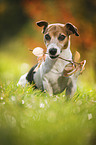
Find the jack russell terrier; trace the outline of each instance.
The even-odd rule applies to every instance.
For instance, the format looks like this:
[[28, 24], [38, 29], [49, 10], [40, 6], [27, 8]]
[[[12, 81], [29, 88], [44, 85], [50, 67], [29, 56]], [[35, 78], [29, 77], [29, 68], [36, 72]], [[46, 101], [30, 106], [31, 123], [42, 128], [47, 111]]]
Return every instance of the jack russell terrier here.
[[44, 21], [40, 21], [36, 23], [39, 27], [43, 27], [44, 40], [47, 50], [46, 55], [46, 59], [42, 63], [38, 69], [37, 72], [34, 72], [34, 71], [37, 66], [36, 64], [28, 73], [27, 73], [22, 76], [21, 77], [17, 85], [20, 85], [25, 86], [29, 81], [30, 85], [32, 83], [34, 83], [36, 87], [37, 88], [43, 91], [46, 91], [51, 95], [57, 94], [63, 92], [66, 88], [66, 96], [68, 96], [68, 98], [71, 98], [74, 94], [76, 90], [76, 86], [77, 78], [79, 74], [77, 73], [75, 73], [70, 76], [66, 77], [63, 75], [63, 71], [65, 67], [69, 62], [62, 59], [60, 59], [60, 57], [65, 59], [68, 60], [72, 60], [72, 54], [70, 48], [70, 35], [72, 34], [76, 34], [74, 35], [79, 36], [77, 29], [73, 24], [69, 23], [64, 24], [58, 23], [52, 24], [48, 24], [48, 22]]

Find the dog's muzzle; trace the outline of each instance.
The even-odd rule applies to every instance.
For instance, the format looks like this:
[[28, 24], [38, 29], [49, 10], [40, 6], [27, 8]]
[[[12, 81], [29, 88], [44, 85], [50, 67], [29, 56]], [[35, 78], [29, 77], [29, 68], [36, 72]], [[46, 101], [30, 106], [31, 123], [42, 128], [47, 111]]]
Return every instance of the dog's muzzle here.
[[54, 59], [58, 57], [60, 55], [56, 55], [57, 53], [57, 49], [55, 48], [50, 48], [49, 51], [49, 55], [51, 59]]

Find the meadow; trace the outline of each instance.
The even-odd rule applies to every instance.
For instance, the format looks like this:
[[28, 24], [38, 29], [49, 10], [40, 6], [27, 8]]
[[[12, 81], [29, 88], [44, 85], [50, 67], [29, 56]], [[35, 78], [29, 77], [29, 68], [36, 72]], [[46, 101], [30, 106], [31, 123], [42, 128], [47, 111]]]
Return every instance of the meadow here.
[[38, 90], [34, 90], [34, 86], [30, 85], [26, 86], [23, 89], [21, 86], [17, 87], [17, 83], [21, 74], [29, 68], [28, 64], [22, 64], [15, 59], [1, 53], [0, 70], [0, 145], [42, 145], [65, 145], [63, 144], [71, 145], [69, 144], [76, 145], [96, 145], [96, 94], [95, 85], [91, 83], [90, 78], [85, 77], [87, 71], [84, 72], [78, 81], [78, 85], [77, 90], [74, 96], [71, 100], [66, 100], [65, 92], [52, 97], [45, 93]]

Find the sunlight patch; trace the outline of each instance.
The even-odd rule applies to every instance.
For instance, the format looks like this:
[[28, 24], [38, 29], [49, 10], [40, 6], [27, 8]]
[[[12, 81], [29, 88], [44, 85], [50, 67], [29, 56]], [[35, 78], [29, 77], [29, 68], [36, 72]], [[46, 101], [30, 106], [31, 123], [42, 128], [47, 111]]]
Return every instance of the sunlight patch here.
[[26, 63], [22, 63], [20, 67], [21, 73], [23, 73], [27, 72], [30, 66], [28, 66], [30, 65]]

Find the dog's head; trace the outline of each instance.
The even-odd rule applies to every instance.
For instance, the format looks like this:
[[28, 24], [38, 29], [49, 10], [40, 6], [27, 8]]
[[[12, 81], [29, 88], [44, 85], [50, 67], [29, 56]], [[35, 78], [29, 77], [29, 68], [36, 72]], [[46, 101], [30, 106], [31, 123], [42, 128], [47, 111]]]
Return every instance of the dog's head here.
[[77, 29], [73, 24], [69, 23], [63, 24], [58, 23], [52, 24], [48, 24], [48, 22], [44, 21], [39, 21], [38, 23], [37, 21], [37, 25], [40, 27], [43, 27], [44, 41], [47, 48], [47, 52], [49, 55], [51, 59], [57, 58], [59, 56], [63, 49], [66, 49], [68, 47], [69, 37], [72, 34], [76, 34], [74, 35], [79, 36], [78, 31], [77, 33]]

